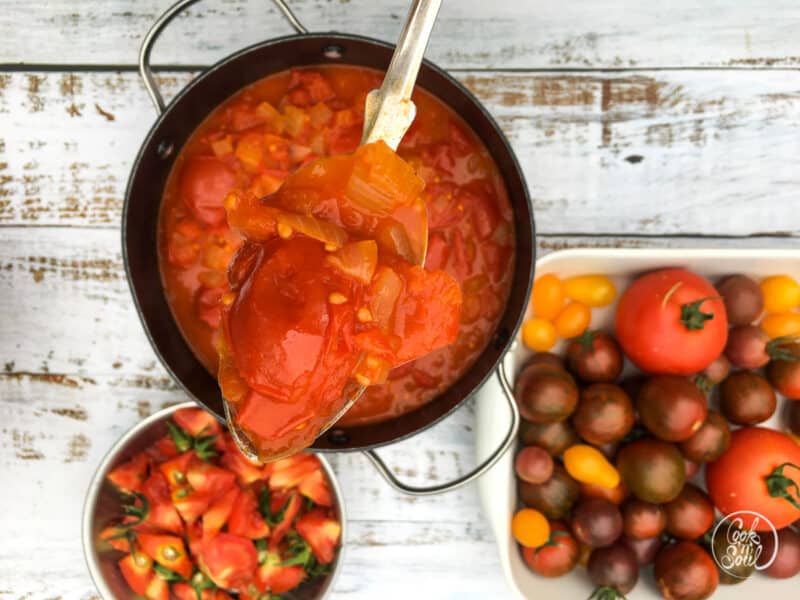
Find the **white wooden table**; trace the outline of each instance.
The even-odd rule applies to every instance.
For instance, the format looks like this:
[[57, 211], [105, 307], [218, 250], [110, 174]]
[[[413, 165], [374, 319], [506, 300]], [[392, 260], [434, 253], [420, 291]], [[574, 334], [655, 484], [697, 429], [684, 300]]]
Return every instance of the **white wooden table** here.
[[[793, 246], [800, 233], [800, 5], [794, 0], [678, 0], [650, 3], [627, 0], [449, 0], [443, 7], [428, 56], [450, 70], [483, 100], [507, 133], [525, 170], [535, 205], [540, 252], [572, 246]], [[183, 397], [157, 361], [136, 318], [123, 272], [118, 228], [124, 188], [134, 154], [155, 116], [134, 69], [139, 39], [169, 0], [2, 0], [0, 20], [0, 371], [0, 600], [97, 597], [81, 557], [80, 517], [84, 492], [94, 468], [115, 439], [146, 414]], [[508, 595], [474, 486], [442, 497], [412, 499], [390, 491], [358, 454], [332, 458], [345, 492], [350, 519], [346, 565], [335, 598], [502, 598]], [[204, 66], [247, 44], [289, 32], [266, 0], [207, 0], [192, 9], [165, 34], [154, 55], [165, 91], [172, 96]], [[382, 451], [402, 475], [421, 484], [441, 481], [467, 469], [472, 460], [472, 414], [468, 407], [424, 436]], [[289, 0], [309, 29], [349, 31], [394, 41], [406, 8], [406, 0]]]

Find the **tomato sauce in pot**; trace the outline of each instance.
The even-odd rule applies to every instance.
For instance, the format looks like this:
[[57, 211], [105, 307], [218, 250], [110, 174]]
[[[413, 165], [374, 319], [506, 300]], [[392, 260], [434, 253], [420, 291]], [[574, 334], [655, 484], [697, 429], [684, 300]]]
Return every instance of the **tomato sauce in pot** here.
[[[293, 70], [272, 75], [252, 84], [215, 109], [190, 137], [173, 167], [162, 202], [158, 237], [161, 272], [168, 303], [183, 334], [201, 362], [215, 375], [218, 367], [217, 338], [222, 312], [220, 300], [229, 289], [227, 267], [243, 240], [228, 226], [223, 200], [234, 187], [261, 196], [275, 192], [290, 172], [315, 158], [354, 151], [360, 142], [365, 94], [380, 85], [383, 74], [371, 69], [347, 66], [326, 66]], [[430, 94], [417, 90], [414, 95], [418, 116], [398, 148], [398, 154], [413, 166], [426, 185], [423, 195], [428, 208], [429, 239], [425, 268], [445, 270], [461, 285], [463, 296], [462, 316], [457, 339], [453, 344], [393, 370], [385, 384], [371, 387], [339, 422], [346, 427], [383, 421], [418, 408], [452, 385], [472, 364], [487, 345], [505, 306], [511, 284], [515, 234], [511, 209], [499, 171], [480, 140], [452, 110]]]

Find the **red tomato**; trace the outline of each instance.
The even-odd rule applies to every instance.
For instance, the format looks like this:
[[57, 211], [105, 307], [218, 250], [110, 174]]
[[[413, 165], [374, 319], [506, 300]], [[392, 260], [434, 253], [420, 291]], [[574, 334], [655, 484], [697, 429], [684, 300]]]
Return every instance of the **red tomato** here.
[[297, 486], [304, 479], [315, 471], [321, 468], [319, 461], [313, 454], [307, 453], [299, 453], [272, 463], [272, 473], [269, 480], [269, 486], [271, 490], [280, 489], [286, 489]]
[[[732, 432], [730, 445], [719, 459], [707, 465], [705, 474], [708, 491], [716, 507], [725, 515], [738, 511], [753, 511], [759, 513], [777, 529], [788, 526], [800, 516], [800, 446], [784, 433], [761, 427], [745, 427]], [[742, 519], [744, 528], [750, 528], [754, 520], [753, 515], [743, 514]], [[755, 530], [764, 531], [770, 528], [769, 524], [760, 519]]]
[[303, 502], [301, 496], [294, 492], [273, 491], [270, 495], [270, 511], [276, 518], [272, 520], [273, 524], [277, 518], [277, 514], [281, 517], [274, 526], [271, 531], [269, 542], [269, 546], [271, 550], [275, 550], [283, 539], [292, 526], [295, 519], [301, 510]]
[[213, 498], [234, 486], [236, 481], [236, 475], [230, 471], [213, 465], [194, 456], [186, 473], [186, 479], [193, 490], [199, 493], [210, 494]]
[[229, 447], [230, 449], [223, 454], [220, 461], [220, 465], [224, 468], [236, 474], [238, 480], [241, 485], [248, 485], [256, 481], [261, 480], [266, 478], [263, 468], [255, 465], [249, 461], [234, 447]]
[[578, 561], [579, 551], [578, 544], [565, 525], [558, 521], [552, 521], [550, 525], [551, 533], [549, 541], [538, 548], [522, 547], [523, 560], [536, 573], [545, 577], [560, 577], [573, 569]]
[[148, 501], [149, 511], [147, 516], [141, 526], [137, 526], [136, 530], [161, 530], [182, 535], [184, 526], [180, 516], [172, 504], [168, 484], [163, 475], [158, 471], [154, 471], [145, 481], [142, 486], [142, 493]]
[[167, 582], [157, 575], [152, 578], [143, 594], [147, 600], [169, 600], [169, 587]]
[[295, 526], [298, 533], [304, 538], [311, 548], [317, 560], [323, 564], [329, 563], [333, 560], [337, 543], [341, 534], [341, 526], [338, 521], [328, 516], [325, 510], [317, 508], [310, 511], [299, 518]]
[[252, 541], [246, 538], [225, 533], [221, 533], [204, 544], [200, 556], [200, 562], [208, 576], [220, 587], [236, 590], [245, 588], [253, 579], [258, 562], [257, 551]]
[[195, 522], [207, 509], [213, 499], [210, 494], [197, 492], [189, 486], [176, 488], [171, 492], [172, 503], [184, 521], [188, 524]]
[[200, 221], [209, 225], [220, 225], [225, 222], [226, 214], [223, 202], [226, 196], [236, 185], [236, 177], [234, 172], [220, 159], [208, 156], [196, 156], [190, 160], [183, 166], [180, 186], [180, 193], [185, 204]]
[[220, 434], [221, 428], [219, 421], [210, 413], [200, 408], [184, 408], [174, 412], [172, 417], [176, 424], [193, 437], [200, 437]]
[[618, 339], [626, 355], [641, 369], [650, 373], [688, 375], [702, 371], [721, 354], [727, 342], [728, 324], [724, 304], [713, 286], [705, 279], [684, 269], [664, 269], [647, 274], [634, 281], [623, 293], [616, 311], [616, 330]]
[[164, 476], [170, 488], [184, 487], [187, 481], [186, 477], [188, 470], [189, 464], [195, 454], [191, 451], [187, 451], [168, 461], [161, 463], [158, 468]]
[[128, 461], [117, 467], [107, 474], [107, 478], [124, 492], [141, 492], [142, 484], [145, 481], [150, 462], [147, 452], [140, 452]]
[[252, 539], [266, 538], [270, 532], [270, 528], [265, 522], [258, 510], [258, 504], [252, 489], [247, 489], [240, 492], [234, 504], [227, 523], [228, 532], [231, 534]]

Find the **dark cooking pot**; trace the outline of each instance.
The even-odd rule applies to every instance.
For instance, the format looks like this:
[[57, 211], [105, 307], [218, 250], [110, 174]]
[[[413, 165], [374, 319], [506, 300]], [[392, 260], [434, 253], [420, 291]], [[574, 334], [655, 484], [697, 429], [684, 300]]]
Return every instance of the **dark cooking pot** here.
[[[507, 140], [488, 112], [468, 90], [437, 66], [425, 60], [416, 83], [448, 104], [470, 125], [492, 154], [504, 179], [514, 214], [516, 233], [516, 258], [510, 298], [492, 339], [471, 369], [450, 388], [422, 408], [385, 422], [357, 427], [335, 427], [319, 438], [313, 448], [320, 451], [363, 450], [389, 483], [403, 492], [421, 495], [449, 490], [469, 482], [490, 468], [513, 442], [519, 419], [501, 360], [515, 336], [525, 309], [533, 276], [534, 254], [534, 230], [531, 205], [523, 175]], [[157, 223], [163, 191], [176, 156], [193, 131], [213, 109], [242, 88], [270, 74], [298, 66], [339, 62], [385, 70], [393, 53], [392, 45], [365, 37], [334, 33], [309, 34], [281, 0], [273, 0], [296, 30], [298, 34], [256, 44], [227, 57], [198, 76], [165, 108], [148, 63], [152, 46], [162, 29], [183, 9], [198, 0], [180, 0], [163, 14], [150, 29], [142, 44], [139, 67], [146, 86], [160, 114], [146, 138], [136, 158], [126, 192], [122, 223], [123, 258], [132, 294], [146, 334], [165, 368], [187, 393], [223, 420], [223, 403], [216, 380], [195, 357], [176, 324], [167, 303], [159, 269], [157, 247]], [[404, 439], [433, 425], [470, 397], [496, 369], [505, 393], [511, 414], [510, 430], [497, 451], [474, 470], [456, 481], [434, 487], [418, 488], [401, 484], [372, 449]]]

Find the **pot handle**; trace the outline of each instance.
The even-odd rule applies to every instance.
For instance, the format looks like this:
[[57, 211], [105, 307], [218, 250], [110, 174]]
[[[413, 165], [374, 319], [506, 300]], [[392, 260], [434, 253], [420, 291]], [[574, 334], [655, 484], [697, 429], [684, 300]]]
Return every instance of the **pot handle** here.
[[396, 490], [412, 496], [430, 496], [455, 490], [471, 482], [481, 476], [497, 463], [514, 442], [519, 428], [520, 416], [506, 372], [503, 359], [497, 366], [496, 372], [508, 406], [511, 419], [509, 427], [505, 437], [497, 449], [482, 463], [466, 474], [452, 481], [433, 486], [423, 487], [413, 486], [405, 484], [397, 478], [379, 455], [373, 450], [368, 450], [363, 453], [385, 480]]
[[[200, 0], [178, 0], [159, 17], [144, 36], [140, 49], [138, 62], [139, 72], [147, 92], [151, 99], [158, 113], [162, 113], [165, 107], [165, 103], [156, 83], [150, 64], [150, 57], [153, 46], [164, 29], [180, 12], [199, 1]], [[308, 30], [296, 17], [284, 0], [271, 0], [298, 34], [307, 34]]]

